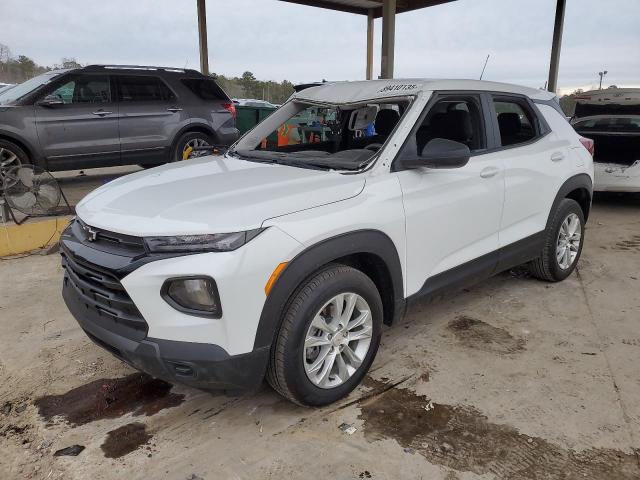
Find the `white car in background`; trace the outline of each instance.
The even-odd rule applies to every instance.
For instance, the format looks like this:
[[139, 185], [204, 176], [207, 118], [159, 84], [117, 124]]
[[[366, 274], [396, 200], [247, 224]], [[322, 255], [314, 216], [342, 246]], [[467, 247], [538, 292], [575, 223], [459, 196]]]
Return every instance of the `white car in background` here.
[[577, 97], [576, 111], [572, 121], [573, 128], [581, 135], [594, 141], [595, 191], [627, 192], [640, 192], [640, 89], [607, 89], [587, 92]]
[[[296, 92], [285, 104], [238, 140], [225, 155], [169, 164], [120, 178], [95, 190], [77, 205], [77, 217], [60, 238], [64, 273], [63, 297], [81, 327], [96, 344], [150, 375], [200, 388], [233, 390], [259, 387], [264, 378], [284, 397], [303, 405], [325, 405], [347, 395], [363, 379], [378, 350], [383, 324], [392, 324], [412, 301], [472, 283], [519, 264], [527, 264], [535, 277], [553, 282], [567, 278], [575, 268], [583, 246], [585, 224], [591, 207], [593, 172], [591, 141], [580, 137], [567, 122], [554, 95], [535, 89], [484, 81], [411, 79], [328, 83]], [[280, 141], [293, 118], [307, 117], [310, 131], [293, 144]]]

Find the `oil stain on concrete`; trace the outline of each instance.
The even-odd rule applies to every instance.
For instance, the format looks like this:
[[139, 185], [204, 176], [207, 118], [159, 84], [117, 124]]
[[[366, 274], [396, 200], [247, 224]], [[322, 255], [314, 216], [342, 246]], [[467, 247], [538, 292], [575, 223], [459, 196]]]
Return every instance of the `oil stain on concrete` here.
[[520, 338], [515, 337], [505, 330], [491, 325], [483, 321], [467, 316], [460, 316], [449, 323], [448, 329], [453, 332], [460, 343], [466, 347], [502, 354], [509, 354], [518, 352], [524, 350], [525, 340]]
[[135, 415], [153, 415], [164, 409], [179, 406], [184, 400], [184, 395], [170, 392], [173, 385], [141, 373], [135, 373], [122, 378], [97, 380], [69, 391], [61, 395], [51, 395], [38, 398], [34, 403], [42, 417], [49, 423], [57, 416], [62, 416], [71, 426], [76, 426], [102, 419], [111, 418], [117, 418], [128, 413]]
[[108, 432], [107, 437], [101, 447], [106, 458], [119, 458], [132, 452], [148, 442], [153, 436], [148, 433], [144, 424], [139, 422], [130, 423]]
[[[360, 403], [365, 438], [370, 442], [387, 438], [395, 439], [403, 448], [410, 448], [419, 453], [431, 463], [444, 466], [460, 472], [472, 472], [479, 475], [489, 474], [501, 479], [605, 479], [628, 480], [640, 478], [640, 468], [636, 455], [610, 449], [590, 449], [579, 452], [563, 448], [546, 440], [521, 434], [514, 427], [490, 423], [482, 413], [469, 406], [453, 406], [433, 403], [424, 396], [418, 395], [408, 389], [395, 387], [379, 395], [374, 395]], [[379, 390], [384, 391], [386, 385], [377, 381]], [[376, 380], [369, 380], [371, 386]]]

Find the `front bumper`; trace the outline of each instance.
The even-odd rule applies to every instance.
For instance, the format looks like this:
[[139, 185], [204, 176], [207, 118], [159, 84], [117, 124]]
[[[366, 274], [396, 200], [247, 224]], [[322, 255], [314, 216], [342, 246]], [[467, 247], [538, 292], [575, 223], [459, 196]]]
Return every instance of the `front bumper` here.
[[262, 383], [268, 362], [269, 348], [267, 347], [244, 354], [230, 355], [218, 345], [148, 338], [137, 340], [128, 338], [100, 325], [99, 320], [93, 317], [100, 315], [87, 307], [83, 300], [65, 274], [63, 289], [63, 297], [67, 306], [81, 327], [92, 341], [135, 368], [155, 377], [174, 383], [179, 383], [206, 390], [228, 390], [232, 391], [254, 389]]

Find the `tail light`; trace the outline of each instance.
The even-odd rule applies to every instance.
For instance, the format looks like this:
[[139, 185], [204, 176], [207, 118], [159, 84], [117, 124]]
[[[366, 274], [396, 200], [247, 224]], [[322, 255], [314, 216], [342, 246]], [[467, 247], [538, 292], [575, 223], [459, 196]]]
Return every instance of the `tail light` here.
[[228, 102], [230, 103], [223, 103], [222, 105], [225, 109], [231, 113], [233, 119], [235, 120], [237, 115], [236, 109], [234, 103], [232, 102]]
[[581, 143], [587, 150], [592, 157], [594, 156], [595, 150], [595, 145], [594, 140], [588, 138], [582, 137], [579, 138], [579, 139]]

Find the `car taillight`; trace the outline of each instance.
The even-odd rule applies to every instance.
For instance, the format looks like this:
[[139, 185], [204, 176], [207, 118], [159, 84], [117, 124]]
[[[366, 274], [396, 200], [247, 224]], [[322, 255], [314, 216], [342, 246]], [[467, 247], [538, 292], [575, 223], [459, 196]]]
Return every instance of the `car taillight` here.
[[223, 107], [231, 113], [233, 119], [235, 120], [237, 114], [235, 106], [233, 102], [229, 102], [231, 103], [225, 103], [224, 102]]
[[587, 150], [592, 157], [594, 156], [595, 150], [595, 144], [593, 140], [588, 138], [582, 137], [579, 138], [579, 139], [581, 143]]

